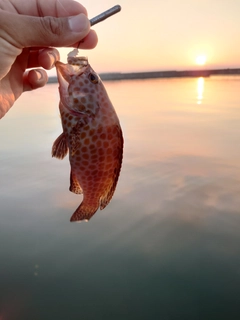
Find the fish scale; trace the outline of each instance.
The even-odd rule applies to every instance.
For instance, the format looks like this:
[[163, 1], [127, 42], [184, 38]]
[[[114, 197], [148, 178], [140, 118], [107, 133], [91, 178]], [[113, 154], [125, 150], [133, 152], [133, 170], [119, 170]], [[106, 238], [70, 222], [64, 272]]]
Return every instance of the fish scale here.
[[53, 145], [52, 154], [55, 158], [63, 159], [69, 150], [69, 159], [71, 167], [70, 182], [70, 191], [79, 194], [83, 193], [83, 201], [71, 217], [71, 221], [89, 220], [99, 208], [101, 209], [105, 208], [113, 196], [117, 183], [122, 164], [123, 150], [123, 139], [121, 127], [116, 113], [100, 78], [94, 71], [89, 64], [87, 58], [83, 57], [76, 57], [68, 56], [68, 65], [57, 61], [56, 66], [59, 84], [60, 101], [59, 106], [62, 122], [63, 132], [56, 140]]

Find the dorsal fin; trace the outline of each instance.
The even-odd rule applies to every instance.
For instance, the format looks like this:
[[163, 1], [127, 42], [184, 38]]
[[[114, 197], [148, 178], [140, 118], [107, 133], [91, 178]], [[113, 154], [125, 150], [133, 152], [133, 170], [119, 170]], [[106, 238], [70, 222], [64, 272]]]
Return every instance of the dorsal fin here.
[[101, 210], [105, 208], [107, 206], [111, 199], [115, 191], [119, 176], [121, 168], [122, 163], [123, 151], [123, 139], [121, 127], [118, 124], [116, 127], [119, 140], [117, 157], [116, 158], [116, 164], [112, 178], [112, 182], [106, 190], [105, 194], [102, 195], [100, 199], [100, 208]]

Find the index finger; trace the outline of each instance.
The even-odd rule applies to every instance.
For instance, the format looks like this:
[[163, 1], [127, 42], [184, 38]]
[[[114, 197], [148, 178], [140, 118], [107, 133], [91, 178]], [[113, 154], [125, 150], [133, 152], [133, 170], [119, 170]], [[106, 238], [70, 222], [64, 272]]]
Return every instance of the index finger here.
[[[44, 16], [65, 17], [69, 16], [76, 15], [83, 13], [87, 16], [87, 12], [86, 8], [79, 3], [75, 1], [71, 0], [35, 0], [29, 1], [15, 0], [11, 0], [6, 2], [1, 3], [0, 8], [9, 12], [22, 14], [27, 15], [43, 17]], [[11, 2], [12, 6], [9, 6], [9, 2]]]

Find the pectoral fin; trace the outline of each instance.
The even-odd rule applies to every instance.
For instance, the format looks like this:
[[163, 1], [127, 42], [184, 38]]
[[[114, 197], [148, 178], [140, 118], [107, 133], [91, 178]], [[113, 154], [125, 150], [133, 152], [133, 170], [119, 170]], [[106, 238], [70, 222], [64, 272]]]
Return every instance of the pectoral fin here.
[[55, 141], [52, 148], [52, 157], [55, 157], [59, 159], [62, 159], [67, 155], [68, 149], [67, 141], [66, 136], [63, 132]]

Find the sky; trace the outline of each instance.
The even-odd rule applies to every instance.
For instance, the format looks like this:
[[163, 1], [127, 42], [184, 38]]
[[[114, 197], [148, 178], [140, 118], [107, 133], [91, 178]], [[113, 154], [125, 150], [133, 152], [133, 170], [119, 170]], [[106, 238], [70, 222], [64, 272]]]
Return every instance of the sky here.
[[[150, 0], [146, 1], [140, 0], [84, 0], [78, 1], [88, 9], [89, 19], [117, 4], [121, 5], [123, 11], [92, 27], [98, 34], [99, 42], [96, 48], [92, 50], [82, 50], [80, 54], [88, 56], [90, 64], [96, 72], [124, 72], [195, 69], [202, 68], [211, 68], [240, 67], [240, 21], [239, 17], [240, 7], [240, 0]], [[60, 49], [61, 61], [65, 63], [69, 49]], [[201, 62], [205, 65], [197, 65], [196, 58]]]

